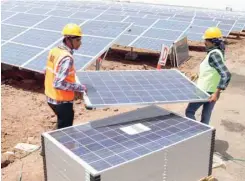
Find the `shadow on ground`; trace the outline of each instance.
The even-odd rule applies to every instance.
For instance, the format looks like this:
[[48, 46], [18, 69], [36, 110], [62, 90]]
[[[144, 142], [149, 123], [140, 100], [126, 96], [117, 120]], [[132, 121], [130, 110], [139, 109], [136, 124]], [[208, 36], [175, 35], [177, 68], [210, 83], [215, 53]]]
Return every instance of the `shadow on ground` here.
[[215, 140], [215, 152], [219, 153], [220, 154], [222, 159], [225, 161], [226, 161], [233, 158], [230, 154], [227, 153], [227, 151], [229, 147], [229, 143], [227, 141], [221, 140]]

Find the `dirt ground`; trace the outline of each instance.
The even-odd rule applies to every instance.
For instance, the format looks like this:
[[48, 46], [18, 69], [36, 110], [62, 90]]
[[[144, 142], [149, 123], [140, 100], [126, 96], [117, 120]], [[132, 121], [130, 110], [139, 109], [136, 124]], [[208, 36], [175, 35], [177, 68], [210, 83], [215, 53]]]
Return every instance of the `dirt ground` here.
[[[245, 162], [236, 160], [237, 159], [245, 159], [245, 124], [244, 120], [245, 116], [244, 106], [245, 98], [245, 38], [239, 40], [229, 39], [230, 44], [227, 47], [227, 64], [232, 74], [232, 79], [228, 88], [221, 96], [215, 107], [212, 117], [211, 125], [217, 129], [215, 150], [219, 153], [223, 155], [226, 167], [213, 169], [213, 176], [220, 181], [245, 181]], [[20, 142], [35, 144], [40, 145], [40, 133], [53, 129], [56, 122], [56, 118], [47, 105], [43, 92], [42, 81], [28, 80], [18, 80], [8, 79], [3, 81], [1, 86], [2, 104], [1, 110], [2, 114], [2, 126], [1, 135], [2, 153], [9, 151], [13, 151], [14, 146]], [[37, 151], [26, 157], [21, 159], [16, 158], [14, 162], [2, 169], [2, 180], [7, 181], [17, 181], [22, 171], [22, 181], [44, 181], [42, 158]], [[77, 100], [75, 104], [75, 124], [110, 116], [138, 108], [136, 107], [120, 107], [106, 108], [98, 110], [86, 110], [83, 105], [82, 101]], [[156, 65], [156, 60], [146, 59], [131, 61], [122, 60], [122, 55], [116, 57], [109, 54], [107, 60], [103, 62], [102, 69], [112, 70], [138, 69], [153, 69]], [[198, 67], [205, 54], [204, 52], [190, 51], [191, 58], [179, 68], [189, 75], [198, 71]], [[173, 104], [171, 105], [161, 105], [165, 108], [183, 115], [187, 104]], [[17, 156], [23, 156], [23, 154], [16, 153]]]

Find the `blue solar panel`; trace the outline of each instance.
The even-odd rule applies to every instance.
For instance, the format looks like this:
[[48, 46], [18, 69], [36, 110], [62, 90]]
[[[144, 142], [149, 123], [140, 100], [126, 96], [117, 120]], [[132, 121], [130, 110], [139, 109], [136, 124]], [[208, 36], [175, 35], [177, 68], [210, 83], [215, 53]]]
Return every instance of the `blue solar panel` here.
[[124, 46], [128, 46], [131, 42], [137, 38], [137, 36], [133, 36], [124, 34], [125, 35], [121, 35], [116, 41], [115, 44], [118, 44]]
[[25, 26], [29, 27], [34, 25], [42, 20], [46, 17], [48, 16], [38, 15], [34, 15], [30, 14], [18, 13], [20, 14], [15, 15], [12, 17], [2, 22], [4, 23], [16, 25]]
[[54, 30], [61, 31], [63, 27], [67, 24], [72, 22], [73, 23], [80, 24], [84, 22], [86, 20], [79, 19], [75, 19], [60, 17], [52, 17], [54, 16], [50, 17], [41, 23], [34, 27], [37, 28], [46, 29], [50, 30]]
[[193, 20], [184, 18], [178, 17], [173, 17], [169, 18], [169, 20], [180, 21], [187, 23], [191, 23], [191, 21]]
[[236, 23], [232, 29], [232, 31], [236, 31], [241, 32], [243, 30], [244, 24], [238, 23]]
[[205, 16], [197, 16], [196, 15], [195, 20], [203, 20], [212, 21], [214, 18], [209, 17]]
[[184, 102], [203, 101], [207, 100], [209, 96], [203, 92], [176, 70], [167, 70], [157, 71], [114, 71], [110, 72], [106, 71], [100, 72], [82, 72], [77, 74], [78, 77], [81, 83], [86, 85], [88, 88], [88, 100], [85, 99], [86, 105], [89, 107], [93, 107], [113, 105], [142, 104], [157, 103], [180, 102]]
[[95, 56], [111, 43], [113, 40], [114, 39], [102, 38], [87, 36], [83, 36], [82, 40], [82, 44], [80, 49], [76, 51], [78, 53], [83, 55], [94, 56]]
[[222, 33], [222, 35], [226, 37], [227, 36], [230, 34], [230, 30], [224, 30], [223, 28]]
[[[1, 33], [2, 31], [1, 39], [4, 40], [8, 40], [14, 37], [20, 33], [26, 30], [27, 28], [20, 27], [14, 26], [9, 25], [1, 24]], [[7, 30], [9, 31], [6, 31]]]
[[79, 18], [84, 19], [92, 19], [96, 17], [100, 14], [102, 13], [94, 11], [92, 12], [78, 12], [71, 16], [71, 18], [76, 18], [81, 19]]
[[147, 26], [147, 27], [153, 24], [156, 20], [157, 19], [152, 19], [137, 17], [129, 17], [123, 21], [126, 22], [134, 23], [134, 25], [143, 26]]
[[172, 42], [178, 39], [178, 38], [182, 33], [182, 31], [177, 31], [171, 30], [173, 31], [158, 29], [152, 28], [150, 29], [143, 34], [144, 37], [148, 37], [160, 39], [172, 40]]
[[45, 52], [35, 58], [27, 64], [23, 66], [25, 68], [30, 70], [35, 71], [42, 73], [45, 71], [47, 60], [48, 55], [48, 51]]
[[32, 29], [31, 29], [19, 36], [14, 39], [13, 40], [13, 41], [18, 43], [27, 44], [35, 46], [37, 46], [45, 48], [53, 43], [63, 36], [59, 33], [47, 31]]
[[202, 38], [203, 34], [190, 32], [186, 32], [185, 35], [187, 36], [188, 40], [194, 41], [198, 41], [202, 40]]
[[164, 20], [170, 17], [169, 15], [156, 15], [148, 14], [144, 17], [149, 18], [162, 19]]
[[124, 34], [131, 35], [139, 35], [143, 33], [147, 28], [148, 27], [135, 26], [137, 25], [132, 25], [127, 31], [126, 30]]
[[55, 16], [66, 17], [70, 15], [72, 13], [68, 10], [53, 10], [49, 12], [48, 11], [47, 15], [51, 15]]
[[46, 8], [33, 8], [28, 11], [27, 12], [27, 13], [40, 14], [41, 15], [46, 13], [52, 9]]
[[[38, 56], [27, 64], [22, 67], [24, 68], [38, 72], [39, 72], [43, 73], [46, 67], [46, 65], [48, 54], [49, 51], [45, 51], [45, 52]], [[80, 70], [80, 69], [84, 68], [84, 66], [90, 62], [92, 58], [90, 57], [85, 57], [80, 55], [74, 54], [74, 62], [76, 70]]]
[[173, 41], [171, 41], [160, 39], [154, 39], [150, 38], [140, 37], [139, 39], [135, 41], [132, 45], [134, 47], [146, 49], [157, 51], [161, 51], [161, 47], [163, 43], [164, 44], [168, 46], [169, 48], [173, 43]]
[[233, 25], [234, 24], [236, 20], [226, 19], [218, 18], [214, 19], [217, 21], [221, 21], [222, 24]]
[[217, 21], [213, 21], [209, 20], [211, 21], [203, 20], [199, 20], [195, 19], [192, 24], [193, 25], [197, 26], [201, 26], [208, 27], [217, 26], [218, 22]]
[[9, 10], [15, 7], [14, 5], [8, 4], [4, 4], [2, 5], [1, 3], [1, 10]]
[[178, 30], [183, 31], [188, 27], [190, 23], [175, 21], [165, 20], [161, 20], [159, 21], [152, 27], [157, 28], [167, 29], [174, 30]]
[[115, 10], [110, 9], [106, 11], [105, 10], [104, 14], [108, 14], [119, 15], [124, 15], [125, 13], [126, 12]]
[[82, 28], [84, 32], [84, 34], [96, 36], [107, 37], [115, 38], [125, 30], [130, 24], [128, 23], [113, 22], [99, 21], [89, 21], [83, 25]]
[[11, 11], [16, 12], [25, 12], [31, 9], [29, 8], [31, 7], [25, 6], [17, 6], [13, 8], [12, 7]]
[[217, 26], [222, 30], [230, 30], [231, 29], [233, 25], [224, 24], [221, 23]]
[[191, 26], [188, 30], [189, 33], [198, 33], [203, 34], [207, 29], [207, 27], [201, 26], [193, 26], [195, 25]]
[[83, 69], [87, 68], [90, 64], [91, 62], [92, 64], [93, 57], [87, 57], [80, 55], [75, 54], [74, 57], [74, 63], [77, 71]]
[[[64, 129], [55, 131], [50, 133], [49, 134], [61, 144], [91, 166], [97, 171], [102, 171], [118, 165], [146, 155], [147, 154], [164, 148], [198, 135], [211, 130], [211, 128], [205, 125], [199, 123], [179, 116], [161, 109], [161, 114], [153, 114], [136, 120], [132, 118], [143, 112], [141, 111], [149, 112], [155, 107], [147, 107], [136, 111], [133, 111], [106, 119], [97, 121], [104, 122], [109, 121], [109, 119], [119, 123], [117, 125], [109, 124], [101, 127], [93, 126], [93, 122]], [[148, 130], [137, 134], [131, 135], [125, 132], [121, 129], [130, 126], [136, 130], [138, 124], [145, 126]], [[123, 119], [129, 119], [125, 122], [119, 122]]]
[[100, 15], [100, 16], [96, 18], [96, 20], [100, 20], [111, 21], [116, 21], [120, 22], [127, 16], [115, 15], [107, 14], [104, 14]]
[[233, 26], [233, 25], [224, 24], [221, 23], [217, 26], [221, 29], [223, 36], [228, 36]]
[[14, 13], [15, 15], [15, 13], [7, 11], [3, 11], [2, 9], [1, 14], [1, 21], [2, 21], [7, 18], [13, 15]]
[[6, 63], [12, 65], [20, 66], [21, 65], [25, 62], [27, 61], [38, 53], [42, 51], [42, 49], [26, 46], [12, 43], [8, 43], [2, 46], [1, 45], [2, 50], [2, 54], [1, 61], [2, 63]]

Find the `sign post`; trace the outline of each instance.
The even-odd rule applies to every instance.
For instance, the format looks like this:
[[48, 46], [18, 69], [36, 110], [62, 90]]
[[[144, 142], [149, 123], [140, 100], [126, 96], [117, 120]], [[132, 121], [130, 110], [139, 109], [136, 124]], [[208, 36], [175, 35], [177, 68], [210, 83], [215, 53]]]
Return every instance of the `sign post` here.
[[165, 66], [167, 61], [169, 50], [168, 46], [165, 46], [163, 43], [162, 45], [161, 52], [158, 63], [157, 68], [157, 69], [161, 69], [162, 66]]

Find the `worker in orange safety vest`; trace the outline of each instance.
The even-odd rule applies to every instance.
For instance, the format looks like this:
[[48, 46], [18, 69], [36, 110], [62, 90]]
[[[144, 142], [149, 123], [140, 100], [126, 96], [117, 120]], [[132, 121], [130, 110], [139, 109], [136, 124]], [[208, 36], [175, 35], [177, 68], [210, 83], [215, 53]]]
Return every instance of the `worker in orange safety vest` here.
[[47, 61], [45, 75], [45, 95], [47, 96], [47, 100], [48, 104], [57, 116], [57, 129], [64, 128], [70, 126], [72, 126], [74, 118], [73, 101], [75, 96], [75, 92], [86, 92], [87, 90], [85, 85], [82, 85], [76, 82], [75, 77], [75, 72], [73, 52], [74, 48], [76, 51], [81, 45], [82, 32], [79, 26], [75, 24], [67, 24], [63, 29], [62, 33], [64, 37], [63, 40], [63, 44], [54, 48], [50, 50]]

